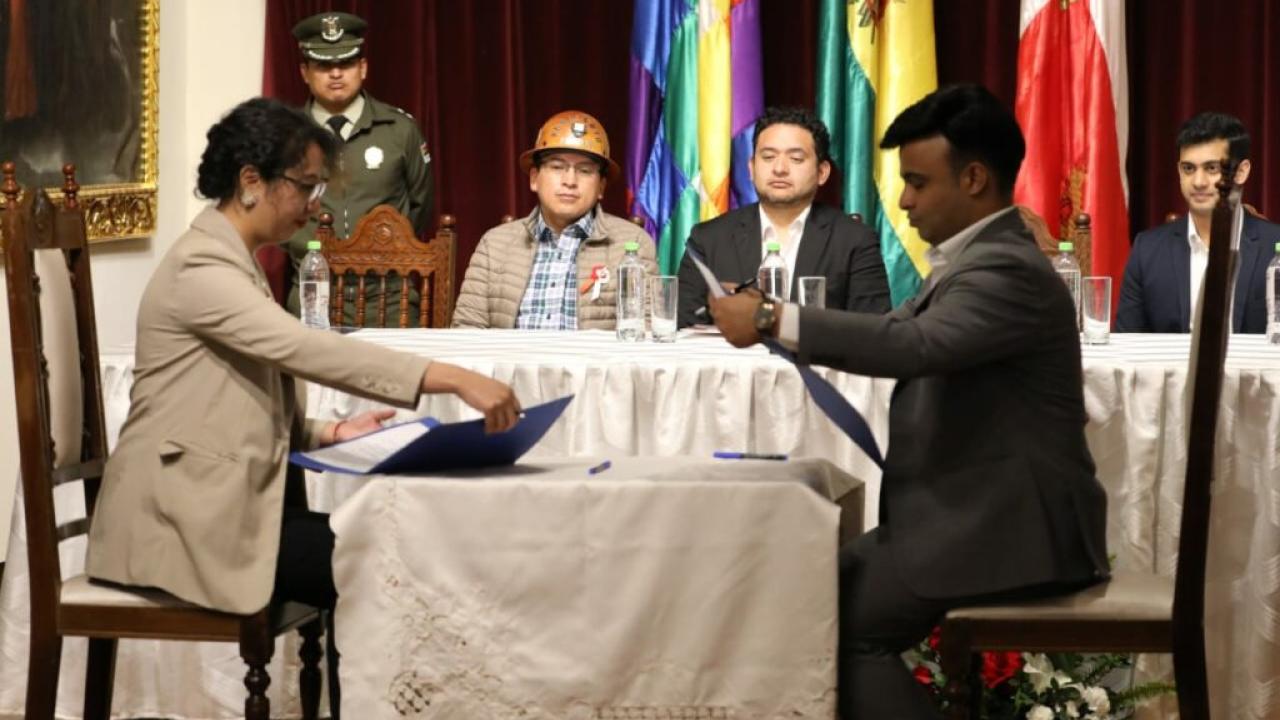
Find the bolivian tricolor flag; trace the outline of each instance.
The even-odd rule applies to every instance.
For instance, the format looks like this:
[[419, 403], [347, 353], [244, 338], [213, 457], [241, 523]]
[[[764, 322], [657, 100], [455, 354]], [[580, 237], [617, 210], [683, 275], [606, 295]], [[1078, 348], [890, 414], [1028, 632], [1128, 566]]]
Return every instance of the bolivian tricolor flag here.
[[897, 205], [903, 186], [899, 171], [897, 150], [880, 151], [878, 144], [889, 124], [901, 111], [937, 88], [932, 0], [821, 0], [817, 89], [817, 111], [831, 133], [833, 161], [843, 174], [844, 210], [858, 213], [878, 232], [894, 306], [913, 296], [930, 269], [923, 255], [927, 247]]

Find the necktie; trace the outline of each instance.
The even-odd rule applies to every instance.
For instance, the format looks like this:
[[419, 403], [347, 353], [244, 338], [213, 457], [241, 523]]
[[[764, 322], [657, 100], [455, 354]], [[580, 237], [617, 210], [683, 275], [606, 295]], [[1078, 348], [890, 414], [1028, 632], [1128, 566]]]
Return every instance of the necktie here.
[[342, 129], [349, 120], [343, 115], [334, 115], [327, 119], [326, 123], [341, 142], [345, 140], [342, 134]]

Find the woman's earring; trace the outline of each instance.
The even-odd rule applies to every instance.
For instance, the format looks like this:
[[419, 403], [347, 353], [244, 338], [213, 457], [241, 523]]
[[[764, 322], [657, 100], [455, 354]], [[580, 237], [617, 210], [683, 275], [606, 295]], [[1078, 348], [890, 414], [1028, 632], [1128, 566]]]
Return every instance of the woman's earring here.
[[247, 190], [242, 192], [240, 200], [242, 204], [247, 208], [251, 208], [255, 206], [258, 200], [257, 196]]

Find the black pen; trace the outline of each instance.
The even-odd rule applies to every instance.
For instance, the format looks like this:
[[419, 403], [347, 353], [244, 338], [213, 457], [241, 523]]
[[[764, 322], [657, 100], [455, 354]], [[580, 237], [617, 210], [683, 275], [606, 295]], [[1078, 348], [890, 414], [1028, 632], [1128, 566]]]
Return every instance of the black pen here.
[[[758, 282], [758, 277], [753, 277], [741, 283], [740, 283], [733, 289], [732, 294], [735, 294], [741, 291], [749, 288]], [[707, 306], [704, 305], [695, 310], [694, 315], [697, 316], [704, 316], [710, 318], [707, 310]]]

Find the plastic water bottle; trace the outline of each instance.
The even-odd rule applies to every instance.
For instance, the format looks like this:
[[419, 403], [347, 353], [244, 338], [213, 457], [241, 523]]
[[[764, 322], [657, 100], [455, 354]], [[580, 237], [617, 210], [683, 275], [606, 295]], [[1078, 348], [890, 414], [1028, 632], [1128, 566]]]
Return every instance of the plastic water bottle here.
[[1081, 298], [1081, 271], [1073, 253], [1073, 242], [1059, 242], [1059, 253], [1053, 262], [1053, 266], [1068, 288], [1073, 302], [1078, 329], [1080, 324]]
[[308, 327], [327, 330], [330, 326], [329, 316], [330, 273], [328, 263], [320, 252], [321, 244], [320, 240], [312, 240], [307, 243], [308, 251], [301, 262], [299, 270], [300, 305], [302, 322]]
[[625, 255], [616, 270], [617, 283], [616, 308], [616, 336], [618, 340], [634, 342], [643, 341], [645, 334], [645, 296], [647, 280], [645, 267], [637, 255], [639, 246], [637, 242], [628, 242], [624, 245]]
[[771, 241], [766, 244], [766, 253], [758, 272], [758, 285], [761, 292], [770, 297], [785, 300], [789, 298], [789, 288], [787, 267], [780, 253], [781, 245], [775, 241]]
[[1280, 241], [1275, 246], [1276, 253], [1266, 269], [1266, 305], [1267, 319], [1266, 334], [1270, 343], [1280, 344]]

